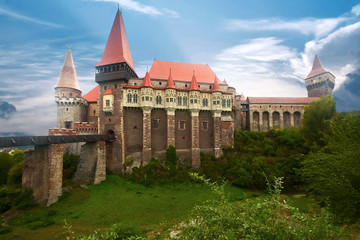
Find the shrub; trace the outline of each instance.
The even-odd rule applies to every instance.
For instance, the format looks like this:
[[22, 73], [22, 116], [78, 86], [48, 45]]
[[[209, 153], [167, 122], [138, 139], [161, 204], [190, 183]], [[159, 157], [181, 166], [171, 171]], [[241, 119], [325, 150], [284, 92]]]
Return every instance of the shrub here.
[[170, 169], [173, 173], [176, 169], [177, 163], [176, 148], [173, 146], [171, 145], [167, 148], [166, 153], [166, 164]]
[[5, 152], [0, 152], [0, 186], [3, 185], [5, 185], [7, 183], [7, 179], [8, 173], [11, 168], [15, 163], [12, 158], [12, 157], [9, 153]]
[[66, 154], [64, 154], [63, 159], [63, 179], [72, 179], [76, 171], [80, 156], [76, 155]]
[[24, 164], [24, 161], [21, 161], [17, 163], [9, 170], [8, 174], [7, 183], [7, 184], [14, 187], [19, 187], [20, 189], [22, 182], [22, 172]]

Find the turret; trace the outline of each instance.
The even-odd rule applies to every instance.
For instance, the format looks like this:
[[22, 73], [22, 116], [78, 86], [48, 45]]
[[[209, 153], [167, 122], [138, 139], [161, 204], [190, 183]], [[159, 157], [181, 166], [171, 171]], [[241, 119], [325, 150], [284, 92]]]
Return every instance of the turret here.
[[221, 111], [222, 105], [222, 93], [220, 89], [219, 82], [218, 78], [215, 76], [214, 82], [212, 90], [212, 110], [219, 111]]
[[55, 87], [55, 101], [57, 104], [57, 128], [61, 128], [74, 129], [74, 122], [79, 122], [86, 121], [86, 117], [87, 105], [86, 101], [81, 97], [81, 91], [79, 85], [71, 51], [69, 43], [69, 47], [61, 71], [58, 81]]
[[318, 97], [326, 95], [332, 95], [335, 84], [335, 76], [331, 73], [323, 68], [323, 67], [317, 54], [316, 54], [314, 59], [313, 66], [310, 72], [305, 79], [305, 82], [306, 88], [308, 92], [308, 97]]
[[153, 103], [152, 105], [153, 98], [152, 100], [153, 94], [153, 88], [149, 73], [147, 71], [146, 74], [143, 80], [143, 82], [141, 86], [140, 94], [141, 102], [141, 107], [146, 108], [152, 108]]
[[189, 108], [191, 111], [191, 109], [195, 110], [196, 109], [200, 109], [200, 89], [195, 76], [195, 72], [193, 72], [193, 76], [190, 84], [189, 91], [189, 99], [190, 99], [189, 104]]
[[174, 110], [176, 106], [176, 94], [175, 85], [172, 77], [171, 70], [170, 68], [170, 71], [166, 87], [165, 88], [165, 105], [167, 109], [171, 109]]

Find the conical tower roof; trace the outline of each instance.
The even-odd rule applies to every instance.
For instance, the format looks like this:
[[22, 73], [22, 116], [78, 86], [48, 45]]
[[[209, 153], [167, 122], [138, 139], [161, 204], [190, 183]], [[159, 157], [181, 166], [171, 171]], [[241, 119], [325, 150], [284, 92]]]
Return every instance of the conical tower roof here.
[[96, 66], [100, 66], [118, 63], [122, 62], [126, 62], [132, 69], [135, 72], [134, 66], [127, 37], [124, 22], [120, 10], [118, 10], [115, 17], [110, 34], [109, 35], [108, 39], [102, 58]]
[[141, 87], [151, 87], [153, 88], [149, 73], [147, 71], [146, 74], [143, 80]]
[[214, 92], [220, 92], [221, 90], [220, 91], [219, 81], [216, 75], [215, 77], [212, 90]]
[[72, 88], [81, 91], [80, 88], [73, 59], [70, 47], [70, 44], [61, 70], [61, 72], [58, 81], [55, 87], [56, 88], [62, 87], [67, 88]]
[[190, 91], [193, 90], [198, 90], [198, 91], [200, 90], [195, 76], [195, 72], [193, 72], [193, 76], [191, 81], [189, 89]]
[[175, 85], [171, 74], [171, 68], [170, 71], [166, 87], [166, 89], [170, 89], [171, 88], [175, 89]]
[[317, 54], [315, 56], [312, 69], [305, 79], [310, 78], [317, 75], [327, 72], [323, 67], [321, 64], [320, 60]]

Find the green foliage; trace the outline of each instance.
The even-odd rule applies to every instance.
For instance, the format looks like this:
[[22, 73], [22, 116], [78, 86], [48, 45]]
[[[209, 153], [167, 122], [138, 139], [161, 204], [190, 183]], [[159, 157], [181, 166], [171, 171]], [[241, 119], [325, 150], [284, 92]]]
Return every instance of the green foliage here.
[[167, 149], [166, 152], [166, 164], [170, 169], [173, 173], [176, 169], [177, 165], [177, 163], [176, 148], [174, 146], [170, 145]]
[[15, 187], [20, 188], [22, 183], [22, 172], [24, 164], [24, 161], [21, 161], [17, 163], [9, 170], [8, 174], [7, 185]]
[[11, 168], [15, 163], [11, 155], [12, 154], [10, 154], [6, 152], [0, 152], [0, 186], [3, 185], [5, 185], [7, 183], [7, 179], [8, 173]]
[[22, 191], [18, 189], [8, 188], [3, 187], [0, 191], [0, 213], [3, 213], [11, 209], [16, 209], [21, 210], [29, 208], [35, 206], [34, 202], [33, 201], [32, 191], [28, 190]]
[[76, 171], [80, 156], [77, 155], [65, 154], [63, 156], [63, 179], [72, 179]]
[[338, 220], [345, 221], [352, 221], [359, 219], [360, 213], [360, 150], [359, 146], [360, 138], [360, 119], [358, 115], [351, 113], [339, 114], [331, 122], [329, 134], [323, 136], [328, 145], [316, 152], [311, 152], [302, 163], [302, 168], [301, 173], [307, 185], [307, 189], [313, 193], [315, 197], [322, 206], [327, 206], [337, 216]]
[[[217, 192], [216, 198], [219, 198], [218, 194], [222, 194], [224, 201], [217, 201], [217, 205], [207, 203], [196, 207], [186, 222], [180, 224], [170, 230], [170, 236], [180, 239], [270, 239], [343, 239], [350, 237], [343, 228], [337, 227], [332, 224], [331, 215], [323, 211], [320, 215], [309, 215], [302, 213], [297, 209], [288, 204], [286, 198], [280, 194], [282, 186], [282, 178], [275, 178], [273, 188], [271, 188], [271, 195], [254, 198], [250, 198], [243, 201], [233, 203], [226, 201], [226, 197], [223, 191], [223, 185], [212, 184], [212, 189]], [[209, 180], [202, 180], [209, 185]]]
[[325, 135], [329, 133], [330, 129], [330, 123], [331, 118], [335, 115], [336, 111], [336, 104], [334, 100], [333, 96], [328, 95], [322, 96], [319, 100], [311, 102], [308, 106], [305, 106], [305, 111], [303, 116], [301, 132], [305, 140], [305, 145], [308, 147], [319, 146], [321, 147], [326, 145]]

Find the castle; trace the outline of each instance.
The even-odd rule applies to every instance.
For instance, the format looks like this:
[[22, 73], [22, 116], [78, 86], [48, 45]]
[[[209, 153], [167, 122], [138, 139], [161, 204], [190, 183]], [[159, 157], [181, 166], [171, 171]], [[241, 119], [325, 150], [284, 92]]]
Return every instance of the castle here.
[[48, 130], [50, 135], [92, 134], [113, 134], [116, 138], [107, 149], [106, 166], [110, 171], [121, 171], [124, 161], [130, 156], [140, 164], [147, 164], [152, 157], [164, 159], [168, 145], [175, 146], [180, 160], [189, 159], [194, 168], [200, 167], [200, 151], [220, 156], [224, 146], [233, 145], [233, 130], [245, 128], [251, 131], [267, 131], [277, 126], [281, 128], [299, 127], [305, 105], [323, 95], [332, 94], [336, 77], [323, 68], [316, 54], [312, 69], [305, 80], [308, 97], [245, 97], [236, 93], [236, 90], [224, 81], [220, 81], [208, 65], [154, 60], [150, 69], [143, 78], [139, 78], [134, 67], [121, 12], [118, 9], [101, 59], [96, 66], [95, 80], [98, 85], [82, 97], [71, 52], [69, 47], [55, 90], [55, 101], [57, 105], [57, 128]]

